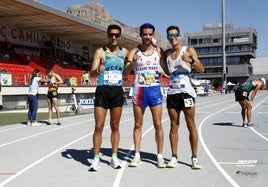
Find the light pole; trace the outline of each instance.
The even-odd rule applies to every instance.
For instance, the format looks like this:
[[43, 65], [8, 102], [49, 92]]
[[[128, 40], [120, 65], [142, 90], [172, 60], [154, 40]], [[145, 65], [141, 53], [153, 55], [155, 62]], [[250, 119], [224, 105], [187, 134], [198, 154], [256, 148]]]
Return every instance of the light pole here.
[[226, 86], [227, 82], [226, 71], [226, 58], [225, 43], [225, 0], [222, 0], [222, 51], [223, 67], [223, 77], [222, 82], [223, 80], [223, 86]]

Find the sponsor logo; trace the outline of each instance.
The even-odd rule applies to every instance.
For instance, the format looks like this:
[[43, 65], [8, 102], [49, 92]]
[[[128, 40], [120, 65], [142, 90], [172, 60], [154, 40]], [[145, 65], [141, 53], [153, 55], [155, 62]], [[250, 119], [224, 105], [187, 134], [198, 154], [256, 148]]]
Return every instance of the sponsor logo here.
[[90, 98], [91, 99], [77, 99], [77, 104], [80, 105], [94, 105], [94, 99]]

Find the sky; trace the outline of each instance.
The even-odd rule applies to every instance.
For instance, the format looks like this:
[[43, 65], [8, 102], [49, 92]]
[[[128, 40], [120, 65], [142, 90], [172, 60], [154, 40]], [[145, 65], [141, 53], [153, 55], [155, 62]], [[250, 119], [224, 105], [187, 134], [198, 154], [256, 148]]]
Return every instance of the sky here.
[[[99, 1], [115, 20], [117, 20], [133, 28], [138, 27], [144, 23], [148, 22], [153, 24], [158, 32], [164, 37], [166, 36], [166, 28], [171, 25], [176, 25], [180, 27], [182, 37], [185, 32], [196, 32], [203, 31], [203, 24], [208, 23], [221, 23], [222, 19], [222, 0], [182, 0], [184, 1], [176, 0], [143, 0], [139, 1], [117, 0], [99, 0]], [[268, 13], [267, 9], [268, 5], [268, 0], [225, 0], [225, 22], [232, 22], [235, 28], [245, 28], [252, 27], [256, 29], [258, 34], [258, 41], [257, 56], [268, 56], [268, 23], [267, 21]], [[65, 12], [70, 5], [85, 4], [89, 2], [96, 2], [97, 0], [38, 0], [39, 2]]]

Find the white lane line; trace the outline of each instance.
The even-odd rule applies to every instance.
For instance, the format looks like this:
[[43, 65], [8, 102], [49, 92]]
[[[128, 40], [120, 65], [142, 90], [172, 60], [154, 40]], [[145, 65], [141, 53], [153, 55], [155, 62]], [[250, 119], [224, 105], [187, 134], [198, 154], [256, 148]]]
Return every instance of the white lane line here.
[[233, 107], [234, 106], [238, 104], [236, 103], [230, 106], [213, 113], [209, 115], [201, 121], [199, 128], [198, 127], [199, 138], [204, 149], [208, 155], [211, 160], [217, 168], [230, 183], [235, 187], [239, 187], [239, 186], [228, 174], [220, 165], [211, 153], [208, 148], [202, 136], [202, 131], [201, 129], [205, 121], [209, 118], [216, 114]]
[[[37, 136], [49, 133], [55, 131], [60, 130], [66, 128], [68, 128], [81, 123], [85, 123], [85, 121], [80, 122], [71, 124], [73, 125], [63, 126], [59, 128], [52, 129], [45, 131], [43, 131], [39, 133], [29, 136], [22, 138], [12, 141], [2, 144], [0, 144], [0, 147], [2, 147], [15, 143], [29, 139]], [[30, 126], [29, 128], [31, 128]]]
[[[130, 150], [125, 157], [121, 164], [121, 169], [119, 169], [119, 170], [116, 177], [114, 181], [113, 187], [119, 187], [120, 182], [124, 171], [127, 164], [127, 160], [131, 159], [130, 158], [131, 153], [134, 151], [134, 144], [133, 144], [130, 149]], [[143, 138], [148, 132], [150, 132], [153, 128], [154, 130], [154, 126], [151, 126], [150, 128], [145, 131], [142, 135]], [[162, 123], [167, 120], [169, 120], [168, 116], [166, 119], [162, 120]]]
[[58, 152], [71, 145], [87, 137], [92, 134], [93, 133], [91, 133], [77, 139], [70, 143], [65, 145], [66, 146], [61, 147], [58, 149], [52, 152], [45, 156], [33, 163], [21, 170], [14, 175], [10, 177], [1, 183], [0, 182], [0, 187], [4, 186], [5, 185], [11, 181], [25, 172], [33, 167], [37, 165], [46, 159], [50, 157]]
[[[251, 130], [259, 136], [265, 140], [268, 141], [268, 138], [264, 136], [255, 129], [253, 128], [255, 127], [250, 127]], [[252, 110], [253, 111], [267, 99], [268, 97], [265, 98], [256, 105]]]
[[[61, 151], [66, 148], [73, 144], [82, 140], [85, 138], [86, 138], [94, 133], [93, 131], [92, 133], [88, 134], [77, 139], [61, 147], [45, 156], [33, 163], [23, 169], [19, 171], [14, 175], [5, 180], [1, 183], [0, 182], [0, 187], [2, 187], [22, 174], [33, 167], [37, 165], [46, 159]], [[134, 119], [133, 118], [126, 120], [119, 123], [123, 123]], [[105, 129], [110, 128], [110, 125], [108, 125], [103, 128]]]
[[218, 162], [219, 164], [224, 165], [237, 165], [237, 162]]
[[[206, 145], [202, 136], [202, 132], [201, 129], [205, 121], [212, 116], [227, 109], [232, 107], [237, 104], [234, 104], [230, 106], [216, 112], [211, 114], [202, 120], [201, 122], [198, 130], [199, 134], [199, 138], [203, 147], [210, 158], [214, 164], [218, 169], [224, 176], [233, 186], [237, 187], [239, 186], [228, 174], [220, 165], [213, 156]], [[251, 127], [251, 130], [266, 140], [268, 139], [262, 135], [256, 131], [256, 130]], [[268, 98], [267, 96], [265, 99], [264, 99], [256, 105], [253, 109], [254, 110]]]
[[0, 130], [0, 133], [12, 130], [22, 128], [28, 127], [27, 128], [29, 127], [27, 125], [23, 125], [22, 123], [22, 125], [15, 127], [8, 128], [6, 129]]

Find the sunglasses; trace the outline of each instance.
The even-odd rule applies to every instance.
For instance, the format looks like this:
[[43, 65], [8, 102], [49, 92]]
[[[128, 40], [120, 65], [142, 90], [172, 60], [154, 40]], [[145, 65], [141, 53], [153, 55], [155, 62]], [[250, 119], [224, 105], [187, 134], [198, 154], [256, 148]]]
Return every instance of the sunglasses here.
[[177, 38], [179, 35], [179, 33], [176, 33], [172, 34], [167, 34], [167, 39], [170, 40], [173, 38]]
[[118, 33], [108, 33], [108, 36], [112, 38], [114, 37], [117, 38], [118, 38], [122, 35]]

